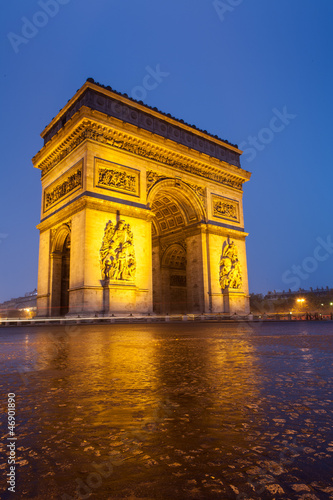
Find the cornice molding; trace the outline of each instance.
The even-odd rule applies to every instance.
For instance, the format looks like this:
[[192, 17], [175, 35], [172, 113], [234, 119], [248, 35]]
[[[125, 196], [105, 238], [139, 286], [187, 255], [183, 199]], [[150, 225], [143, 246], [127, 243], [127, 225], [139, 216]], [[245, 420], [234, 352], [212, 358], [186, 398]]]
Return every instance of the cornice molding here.
[[57, 225], [65, 223], [70, 216], [71, 218], [75, 214], [85, 209], [89, 209], [116, 214], [118, 212], [125, 216], [150, 221], [152, 220], [153, 216], [151, 211], [143, 208], [135, 207], [114, 201], [106, 204], [104, 200], [94, 197], [94, 193], [81, 195], [80, 194], [79, 198], [70, 203], [69, 206], [61, 207], [58, 212], [52, 213], [41, 221], [36, 227], [41, 233]]
[[209, 223], [206, 225], [201, 227], [203, 228], [203, 231], [207, 232], [205, 233], [213, 234], [221, 236], [228, 236], [233, 238], [236, 240], [240, 240], [245, 241], [245, 240], [249, 233], [244, 232], [243, 228], [235, 229], [227, 227], [219, 226]]

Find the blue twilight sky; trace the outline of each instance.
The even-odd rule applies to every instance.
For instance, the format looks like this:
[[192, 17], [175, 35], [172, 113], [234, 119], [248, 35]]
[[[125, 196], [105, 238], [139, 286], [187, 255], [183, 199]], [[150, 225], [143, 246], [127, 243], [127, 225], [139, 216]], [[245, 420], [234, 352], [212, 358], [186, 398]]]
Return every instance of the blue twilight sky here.
[[[1, 5], [1, 91], [2, 131], [1, 138], [0, 301], [21, 295], [35, 288], [37, 282], [38, 232], [35, 226], [39, 223], [41, 194], [40, 172], [32, 167], [31, 158], [43, 146], [39, 134], [88, 77], [139, 98], [148, 104], [239, 145], [244, 151], [242, 166], [253, 173], [251, 180], [244, 187], [245, 230], [250, 233], [247, 244], [250, 292], [333, 285], [332, 160], [332, 92], [333, 0], [212, 0], [107, 0], [14, 0]], [[155, 89], [143, 90], [144, 78], [150, 68], [156, 70], [157, 65], [162, 74]]]

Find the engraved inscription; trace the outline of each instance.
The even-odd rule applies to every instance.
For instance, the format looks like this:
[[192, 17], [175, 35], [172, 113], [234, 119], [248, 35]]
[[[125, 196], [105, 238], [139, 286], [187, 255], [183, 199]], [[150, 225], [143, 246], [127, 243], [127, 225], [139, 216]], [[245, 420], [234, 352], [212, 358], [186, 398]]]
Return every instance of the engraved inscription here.
[[244, 179], [232, 174], [221, 172], [220, 167], [216, 168], [212, 166], [208, 166], [196, 160], [189, 159], [182, 155], [177, 153], [173, 153], [161, 147], [156, 147], [145, 141], [132, 138], [131, 136], [112, 130], [108, 130], [88, 120], [71, 135], [66, 142], [66, 147], [60, 146], [53, 155], [42, 162], [38, 166], [42, 171], [42, 176], [46, 175], [59, 161], [65, 157], [82, 142], [88, 139], [120, 149], [127, 151], [142, 157], [151, 159], [168, 166], [203, 177], [228, 186], [241, 190]]

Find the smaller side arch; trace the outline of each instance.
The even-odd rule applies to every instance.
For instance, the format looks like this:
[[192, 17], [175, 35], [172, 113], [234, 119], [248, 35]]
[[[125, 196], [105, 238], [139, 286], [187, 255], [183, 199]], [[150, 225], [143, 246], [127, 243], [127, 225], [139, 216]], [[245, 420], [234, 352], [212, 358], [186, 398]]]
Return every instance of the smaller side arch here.
[[55, 230], [55, 233], [52, 239], [51, 250], [51, 254], [55, 252], [62, 252], [65, 241], [68, 236], [70, 237], [71, 233], [70, 226], [67, 224], [63, 224]]
[[167, 247], [162, 255], [161, 259], [161, 263], [162, 267], [170, 267], [174, 269], [186, 269], [186, 252], [184, 248], [180, 243], [174, 243]]
[[63, 316], [67, 314], [69, 310], [69, 291], [70, 269], [71, 230], [69, 224], [62, 224], [56, 231], [51, 243], [50, 262], [50, 316]]

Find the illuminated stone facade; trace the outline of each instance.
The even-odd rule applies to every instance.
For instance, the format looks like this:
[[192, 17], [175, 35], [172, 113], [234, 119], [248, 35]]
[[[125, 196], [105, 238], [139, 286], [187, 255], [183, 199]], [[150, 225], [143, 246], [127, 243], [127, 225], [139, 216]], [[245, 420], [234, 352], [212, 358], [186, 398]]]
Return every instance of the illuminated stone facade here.
[[240, 149], [171, 117], [88, 80], [43, 131], [44, 146], [33, 159], [34, 166], [41, 170], [42, 194], [37, 304], [39, 316], [129, 313], [248, 313], [249, 305], [242, 197], [242, 184], [250, 178], [250, 173], [240, 167]]

